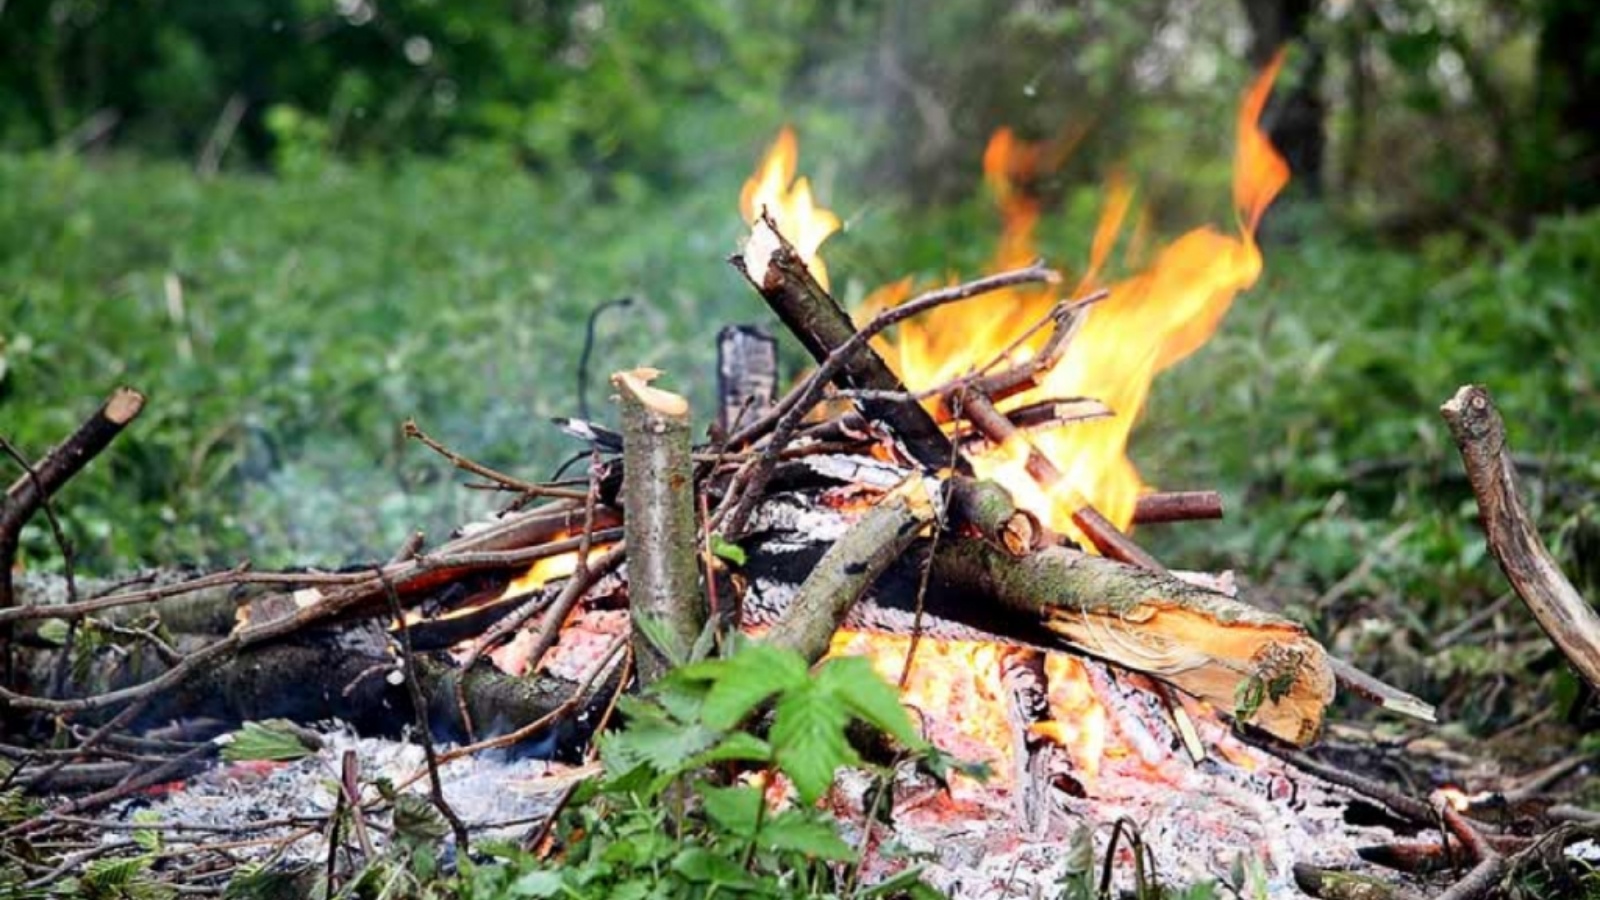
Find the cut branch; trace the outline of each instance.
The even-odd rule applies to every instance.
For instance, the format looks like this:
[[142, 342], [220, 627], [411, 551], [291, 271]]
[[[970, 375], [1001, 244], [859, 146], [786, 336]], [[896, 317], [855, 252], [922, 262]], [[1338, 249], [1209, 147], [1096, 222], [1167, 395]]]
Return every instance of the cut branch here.
[[1573, 587], [1544, 546], [1518, 495], [1516, 479], [1502, 419], [1483, 386], [1465, 385], [1440, 408], [1458, 446], [1477, 502], [1489, 545], [1511, 585], [1533, 614], [1542, 628], [1593, 689], [1600, 690], [1600, 616]]
[[687, 660], [707, 618], [699, 587], [689, 405], [683, 397], [649, 385], [660, 373], [653, 369], [642, 368], [611, 375], [621, 406], [623, 423], [625, 540], [628, 547], [629, 600], [634, 632], [634, 653], [641, 682], [650, 683], [663, 675], [673, 665]]
[[1050, 547], [1017, 560], [976, 540], [958, 539], [946, 542], [935, 558], [934, 578], [946, 585], [984, 593], [1009, 609], [1027, 615], [1076, 648], [1129, 669], [1144, 672], [1237, 715], [1284, 740], [1304, 746], [1319, 733], [1325, 708], [1334, 696], [1334, 677], [1325, 650], [1298, 624], [1164, 574], [1059, 547]]
[[890, 565], [903, 554], [935, 515], [933, 503], [923, 479], [915, 474], [879, 502], [832, 545], [801, 586], [792, 604], [770, 633], [772, 642], [800, 653], [810, 663], [825, 655], [832, 637], [851, 607]]
[[[40, 461], [28, 468], [8, 489], [0, 505], [0, 612], [14, 606], [12, 572], [24, 526], [55, 493], [116, 438], [141, 413], [146, 397], [135, 389], [123, 386], [116, 388], [102, 406], [65, 440], [47, 453]], [[10, 683], [10, 652], [12, 625], [0, 625], [0, 664], [6, 668], [6, 683]]]
[[1222, 496], [1217, 491], [1177, 491], [1146, 494], [1138, 499], [1132, 520], [1133, 524], [1152, 524], [1187, 521], [1221, 519], [1225, 515]]
[[[828, 364], [829, 357], [849, 345], [832, 365], [837, 371], [836, 382], [842, 387], [904, 393], [906, 387], [865, 340], [855, 340], [858, 330], [843, 309], [813, 277], [803, 260], [765, 214], [754, 226], [744, 254], [735, 261], [778, 316], [819, 364]], [[862, 410], [869, 420], [880, 420], [889, 426], [914, 460], [926, 468], [935, 470], [947, 464], [951, 455], [949, 441], [932, 417], [916, 401], [862, 400]]]

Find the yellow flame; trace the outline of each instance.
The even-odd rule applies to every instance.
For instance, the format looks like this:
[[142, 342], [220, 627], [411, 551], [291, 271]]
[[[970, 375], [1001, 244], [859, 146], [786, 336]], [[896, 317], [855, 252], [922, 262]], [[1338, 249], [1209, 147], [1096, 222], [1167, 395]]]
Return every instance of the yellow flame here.
[[499, 599], [505, 599], [533, 592], [552, 580], [569, 577], [576, 571], [578, 556], [576, 550], [539, 559], [533, 562], [527, 571], [513, 579], [502, 592]]
[[815, 203], [808, 178], [797, 177], [798, 143], [792, 128], [784, 126], [755, 172], [744, 184], [740, 198], [740, 210], [747, 222], [754, 222], [764, 209], [776, 222], [779, 230], [788, 239], [819, 283], [826, 289], [829, 285], [826, 267], [817, 252], [823, 242], [840, 228], [841, 222], [833, 212]]
[[[1076, 534], [1070, 515], [1089, 502], [1121, 529], [1128, 526], [1143, 483], [1125, 452], [1129, 434], [1145, 404], [1153, 377], [1196, 350], [1212, 334], [1237, 293], [1255, 283], [1263, 264], [1254, 236], [1265, 209], [1288, 181], [1288, 169], [1257, 124], [1281, 62], [1280, 54], [1247, 92], [1237, 123], [1234, 197], [1239, 222], [1236, 236], [1200, 227], [1155, 253], [1142, 272], [1109, 287], [1109, 297], [1090, 311], [1063, 359], [1035, 389], [1012, 402], [1079, 395], [1099, 399], [1116, 412], [1113, 418], [1081, 423], [1036, 437], [1036, 445], [1064, 474], [1059, 483], [1042, 488], [1027, 471], [1027, 443], [1009, 440], [974, 461], [980, 475], [994, 478], [1059, 531]], [[988, 363], [1060, 298], [1048, 288], [1020, 288], [995, 293], [978, 302], [942, 307], [904, 326], [882, 352], [912, 388], [933, 387]], [[987, 750], [1003, 781], [1010, 769], [1014, 737], [997, 675], [999, 648], [987, 643], [929, 641], [922, 643], [903, 695], [907, 704], [954, 724], [961, 734]], [[1033, 236], [1042, 207], [1027, 189], [1040, 172], [1058, 166], [1082, 132], [1040, 146], [1021, 141], [1007, 128], [995, 133], [984, 156], [985, 179], [1002, 213], [1003, 229], [991, 266], [995, 271], [1023, 266], [1039, 256]], [[767, 209], [822, 283], [827, 276], [817, 249], [840, 226], [837, 217], [816, 205], [806, 178], [796, 178], [798, 150], [792, 130], [785, 128], [740, 196], [747, 221]], [[1078, 771], [1093, 780], [1104, 761], [1125, 755], [1127, 749], [1109, 744], [1108, 715], [1081, 660], [1053, 653], [1046, 660], [1053, 720], [1033, 727], [1071, 750]], [[1077, 293], [1093, 289], [1131, 214], [1135, 225], [1125, 263], [1144, 260], [1148, 220], [1134, 208], [1132, 188], [1118, 175], [1108, 180], [1105, 204]], [[830, 652], [866, 654], [884, 677], [897, 681], [906, 655], [906, 638], [840, 632]], [[879, 288], [864, 304], [867, 314], [889, 308], [911, 297], [912, 282], [908, 278]], [[1033, 351], [1024, 346], [1011, 362], [1023, 360]]]
[[[1257, 281], [1263, 261], [1253, 235], [1265, 209], [1287, 182], [1287, 167], [1257, 123], [1282, 59], [1280, 54], [1247, 92], [1238, 120], [1234, 196], [1238, 209], [1239, 233], [1228, 236], [1206, 226], [1189, 232], [1158, 252], [1142, 272], [1110, 286], [1110, 297], [1090, 310], [1062, 360], [1034, 390], [1012, 402], [1066, 396], [1098, 398], [1114, 411], [1114, 417], [1074, 425], [1030, 438], [1064, 475], [1056, 485], [1039, 486], [1018, 461], [1018, 448], [1012, 447], [974, 461], [980, 475], [996, 478], [1058, 531], [1076, 535], [1070, 516], [1084, 504], [1091, 504], [1120, 528], [1127, 529], [1144, 483], [1126, 453], [1128, 438], [1145, 405], [1154, 376], [1192, 353], [1210, 337], [1237, 294]], [[1049, 292], [1017, 290], [999, 293], [973, 303], [946, 306], [902, 327], [885, 355], [914, 389], [939, 384], [987, 363], [1058, 298]], [[1037, 257], [1032, 234], [1038, 217], [1038, 204], [1024, 196], [1021, 187], [1039, 165], [1039, 151], [1003, 129], [995, 134], [985, 155], [986, 180], [999, 203], [1005, 224], [992, 269], [1011, 268]], [[1080, 292], [1092, 288], [1132, 208], [1132, 191], [1120, 177], [1112, 177]]]

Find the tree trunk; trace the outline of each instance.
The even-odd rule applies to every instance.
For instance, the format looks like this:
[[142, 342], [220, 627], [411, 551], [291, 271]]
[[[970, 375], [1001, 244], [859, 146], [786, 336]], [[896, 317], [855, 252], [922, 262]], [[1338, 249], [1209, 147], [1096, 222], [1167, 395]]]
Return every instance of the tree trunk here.
[[1315, 0], [1241, 0], [1251, 31], [1249, 58], [1255, 68], [1262, 68], [1282, 46], [1296, 44], [1295, 64], [1280, 84], [1266, 116], [1268, 133], [1273, 144], [1284, 156], [1294, 176], [1294, 183], [1313, 197], [1321, 196], [1326, 142], [1325, 128], [1326, 104], [1321, 94], [1324, 59], [1322, 47], [1310, 38], [1308, 32], [1316, 6]]

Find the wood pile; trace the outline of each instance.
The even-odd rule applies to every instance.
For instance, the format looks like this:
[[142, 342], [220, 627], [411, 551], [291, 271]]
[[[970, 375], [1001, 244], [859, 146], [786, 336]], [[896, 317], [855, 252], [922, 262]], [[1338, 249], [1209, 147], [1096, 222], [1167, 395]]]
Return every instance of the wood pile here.
[[[1076, 654], [1138, 676], [1177, 721], [1192, 754], [1205, 755], [1176, 696], [1188, 697], [1301, 764], [1320, 765], [1300, 752], [1322, 734], [1336, 687], [1400, 713], [1431, 719], [1428, 705], [1334, 659], [1301, 623], [1250, 605], [1205, 580], [1173, 574], [1085, 502], [1072, 515], [1087, 547], [1053, 534], [998, 484], [975, 477], [968, 455], [993, 446], [1025, 447], [1027, 471], [1048, 491], [1062, 478], [1028, 434], [1111, 413], [1092, 398], [1058, 398], [1005, 408], [1071, 349], [1075, 326], [1100, 295], [1059, 302], [1037, 326], [1044, 343], [1022, 364], [1000, 355], [991, 365], [922, 393], [910, 392], [872, 347], [873, 338], [918, 313], [1016, 285], [1052, 282], [1056, 273], [1036, 265], [921, 295], [858, 327], [820, 285], [770, 218], [760, 218], [735, 263], [817, 367], [778, 399], [773, 342], [750, 328], [724, 332], [723, 402], [710, 443], [694, 445], [688, 404], [645, 368], [611, 377], [621, 412], [621, 442], [591, 427], [588, 476], [575, 482], [534, 484], [484, 467], [443, 447], [410, 422], [405, 430], [464, 470], [519, 495], [518, 508], [430, 547], [418, 536], [384, 562], [340, 572], [257, 572], [243, 564], [228, 571], [99, 582], [67, 576], [63, 583], [12, 575], [20, 528], [39, 513], [54, 520], [49, 498], [138, 415], [145, 398], [124, 388], [52, 453], [26, 467], [0, 509], [0, 691], [7, 745], [54, 748], [14, 753], [6, 783], [73, 795], [6, 833], [27, 834], [205, 765], [211, 745], [175, 737], [151, 753], [129, 754], [141, 731], [175, 720], [345, 719], [369, 730], [449, 736], [462, 746], [429, 750], [429, 762], [548, 736], [579, 758], [621, 693], [746, 629], [819, 660], [840, 628], [919, 636], [1000, 642], [1022, 734], [1044, 714], [1042, 650]], [[1497, 844], [1453, 809], [1323, 773], [1410, 818], [1443, 817], [1478, 865], [1469, 880], [1497, 876], [1526, 844]], [[627, 609], [632, 628], [573, 669], [544, 665], [578, 613]], [[1554, 613], [1545, 626], [1592, 680], [1596, 628], [1559, 589], [1528, 601]], [[1220, 516], [1217, 495], [1194, 492], [1145, 497], [1135, 521], [1160, 522]], [[1475, 437], [1461, 436], [1471, 472], [1484, 471], [1486, 517], [1503, 518], [1509, 473], [1474, 459]], [[573, 570], [520, 594], [506, 587], [533, 565], [565, 556]], [[519, 633], [528, 635], [521, 674], [504, 673], [487, 658]], [[1486, 416], [1470, 396], [1446, 414]]]

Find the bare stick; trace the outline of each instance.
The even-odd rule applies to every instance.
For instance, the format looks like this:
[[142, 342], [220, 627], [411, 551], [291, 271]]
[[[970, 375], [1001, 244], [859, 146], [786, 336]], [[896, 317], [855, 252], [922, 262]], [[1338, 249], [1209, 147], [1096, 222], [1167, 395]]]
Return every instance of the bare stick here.
[[1151, 524], [1186, 521], [1222, 519], [1224, 514], [1223, 499], [1217, 491], [1178, 491], [1146, 494], [1138, 499], [1132, 520], [1133, 524]]
[[582, 492], [536, 484], [498, 471], [456, 453], [423, 432], [413, 419], [407, 419], [403, 424], [402, 429], [405, 436], [418, 441], [444, 458], [457, 468], [485, 478], [527, 495], [580, 500], [584, 497]]
[[[961, 398], [963, 416], [997, 445], [1021, 446], [1026, 450], [1025, 470], [1048, 492], [1053, 493], [1065, 484], [1065, 477], [1056, 465], [1032, 444], [1013, 423], [997, 410], [990, 399], [977, 391], [968, 391]], [[1113, 559], [1153, 571], [1166, 571], [1161, 564], [1118, 529], [1083, 498], [1074, 496], [1072, 520], [1101, 554]]]
[[1507, 870], [1507, 862], [1478, 829], [1454, 808], [1449, 798], [1435, 791], [1429, 800], [1452, 834], [1458, 837], [1478, 862], [1469, 873], [1444, 893], [1440, 894], [1438, 900], [1472, 900], [1485, 896]]
[[[66, 483], [92, 459], [107, 447], [123, 429], [139, 415], [145, 402], [143, 393], [128, 387], [118, 387], [102, 406], [65, 440], [50, 451], [9, 487], [0, 503], [0, 613], [15, 604], [12, 572], [23, 528], [35, 513]], [[14, 684], [11, 649], [12, 625], [0, 626], [0, 664], [7, 684]]]
[[893, 561], [900, 557], [934, 517], [934, 504], [922, 476], [912, 475], [899, 487], [879, 501], [830, 547], [799, 589], [788, 610], [772, 630], [769, 639], [776, 644], [798, 652], [810, 663], [820, 659], [827, 651], [831, 638], [849, 609]]
[[1508, 449], [1504, 423], [1485, 388], [1475, 385], [1463, 386], [1440, 410], [1451, 430], [1463, 458], [1465, 470], [1476, 498], [1489, 546], [1510, 583], [1554, 643], [1594, 689], [1600, 690], [1600, 617], [1569, 582], [1543, 544], [1519, 498], [1513, 463]]
[[[395, 620], [402, 652], [401, 665], [412, 704], [416, 729], [424, 751], [430, 782], [430, 794], [434, 805], [450, 824], [457, 842], [457, 852], [463, 854], [469, 853], [468, 832], [464, 823], [445, 798], [438, 769], [439, 763], [427, 714], [427, 701], [416, 673], [415, 654], [407, 621], [398, 593], [387, 579], [383, 579], [391, 614]], [[353, 814], [359, 823], [362, 814], [358, 796], [351, 796]]]
[[[770, 220], [764, 218], [751, 237], [775, 242], [759, 276], [754, 268], [759, 263], [753, 252], [738, 260], [749, 278], [822, 365], [783, 401], [768, 450], [739, 485], [743, 494], [726, 519], [725, 532], [737, 537], [753, 511], [776, 464], [775, 452], [783, 450], [807, 411], [821, 399], [825, 387], [837, 379], [843, 386], [903, 392], [904, 386], [869, 345], [873, 337], [900, 322], [931, 309], [1020, 284], [1059, 281], [1059, 274], [1039, 264], [922, 295], [881, 314], [857, 331], [829, 295], [819, 287]], [[930, 415], [913, 401], [866, 401], [861, 404], [868, 419], [880, 419], [890, 425], [910, 456], [927, 469], [937, 469], [955, 458], [961, 472], [971, 468], [958, 456], [951, 456], [951, 444]]]
[[[8, 441], [0, 436], [0, 448], [24, 470], [42, 499], [40, 504], [61, 555], [67, 593], [68, 603], [75, 603], [79, 599], [75, 570], [75, 556], [73, 546], [66, 536], [47, 494], [39, 481], [37, 471], [21, 453]], [[62, 694], [67, 681], [73, 648], [76, 642], [78, 622], [72, 621], [68, 625], [50, 681], [47, 692], [49, 696], [58, 697]]]
[[624, 560], [627, 556], [627, 546], [624, 540], [616, 544], [570, 577], [562, 592], [546, 611], [533, 646], [528, 655], [527, 671], [536, 671], [543, 658], [559, 637], [560, 630], [571, 611], [587, 590]]

